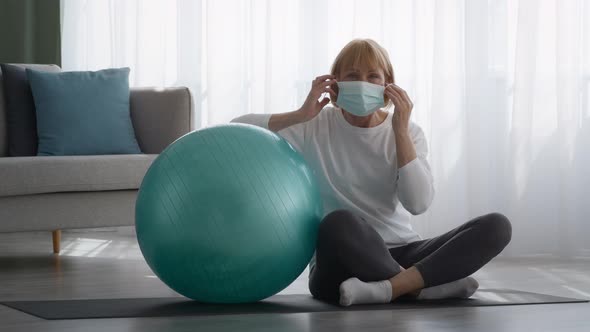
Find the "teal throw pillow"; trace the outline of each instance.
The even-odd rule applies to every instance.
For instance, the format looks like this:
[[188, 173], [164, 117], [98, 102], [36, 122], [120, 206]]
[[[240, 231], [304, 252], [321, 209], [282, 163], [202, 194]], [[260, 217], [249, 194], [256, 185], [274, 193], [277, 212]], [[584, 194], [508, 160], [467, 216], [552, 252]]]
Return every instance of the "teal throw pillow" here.
[[36, 111], [38, 142], [38, 155], [43, 156], [76, 155], [133, 154], [141, 153], [134, 131], [130, 115], [129, 92], [129, 67], [96, 71], [50, 73], [30, 69], [26, 70], [34, 99]]

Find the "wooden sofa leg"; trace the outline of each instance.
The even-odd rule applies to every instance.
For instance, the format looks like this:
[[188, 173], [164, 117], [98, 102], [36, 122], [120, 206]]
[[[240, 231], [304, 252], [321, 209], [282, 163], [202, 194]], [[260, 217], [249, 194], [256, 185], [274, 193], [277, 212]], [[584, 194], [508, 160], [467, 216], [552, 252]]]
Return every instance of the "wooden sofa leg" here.
[[53, 246], [53, 251], [55, 254], [59, 254], [60, 250], [61, 232], [61, 230], [55, 230], [52, 232]]

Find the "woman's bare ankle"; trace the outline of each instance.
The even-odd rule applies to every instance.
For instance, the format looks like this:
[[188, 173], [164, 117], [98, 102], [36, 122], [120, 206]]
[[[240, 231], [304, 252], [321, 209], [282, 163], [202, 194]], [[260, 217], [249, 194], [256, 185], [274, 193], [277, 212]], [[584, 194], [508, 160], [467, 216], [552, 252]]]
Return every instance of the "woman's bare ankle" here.
[[392, 288], [392, 300], [404, 295], [413, 296], [417, 296], [420, 294], [420, 290], [424, 287], [424, 282], [421, 275], [415, 267], [411, 267], [403, 271], [398, 274], [389, 280], [391, 284]]

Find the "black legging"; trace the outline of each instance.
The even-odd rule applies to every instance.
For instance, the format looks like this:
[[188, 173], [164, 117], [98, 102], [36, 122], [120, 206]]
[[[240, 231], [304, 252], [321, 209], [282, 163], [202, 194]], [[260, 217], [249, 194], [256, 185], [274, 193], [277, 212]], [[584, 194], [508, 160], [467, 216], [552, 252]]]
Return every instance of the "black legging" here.
[[379, 234], [362, 218], [347, 210], [336, 210], [325, 216], [319, 227], [316, 249], [316, 264], [310, 273], [309, 288], [314, 298], [335, 303], [339, 300], [339, 285], [348, 278], [356, 277], [363, 281], [377, 281], [389, 279], [401, 272], [400, 264], [404, 269], [415, 266], [422, 275], [426, 288], [454, 281], [469, 276], [481, 268], [502, 251], [510, 241], [512, 232], [510, 221], [502, 214], [492, 213], [478, 217], [438, 237], [414, 242], [399, 247], [388, 249]]

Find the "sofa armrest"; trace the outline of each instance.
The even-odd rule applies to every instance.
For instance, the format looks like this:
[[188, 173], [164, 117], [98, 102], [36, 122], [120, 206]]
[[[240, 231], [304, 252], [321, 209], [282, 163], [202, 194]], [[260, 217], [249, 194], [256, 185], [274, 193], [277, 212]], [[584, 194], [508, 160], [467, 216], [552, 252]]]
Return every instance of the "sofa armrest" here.
[[193, 130], [192, 125], [192, 110], [190, 93], [188, 88], [182, 87], [177, 87], [173, 88], [132, 88], [130, 92], [130, 106], [131, 116], [137, 140], [142, 152], [146, 154], [158, 154], [164, 150], [167, 146], [183, 135]]

